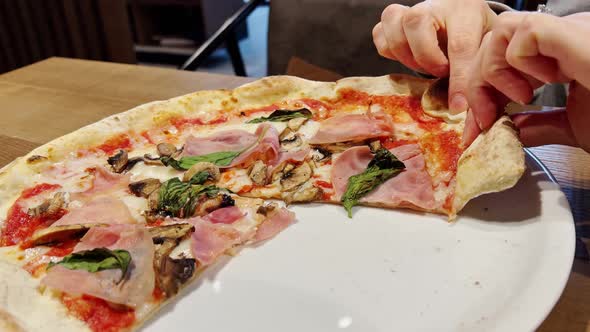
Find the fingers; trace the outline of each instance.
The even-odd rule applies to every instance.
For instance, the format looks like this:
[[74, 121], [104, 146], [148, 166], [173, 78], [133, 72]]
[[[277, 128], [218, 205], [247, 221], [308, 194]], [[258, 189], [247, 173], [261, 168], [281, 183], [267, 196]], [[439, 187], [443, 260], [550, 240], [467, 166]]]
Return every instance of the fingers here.
[[580, 82], [575, 82], [570, 83], [567, 107], [568, 117], [573, 134], [576, 137], [577, 145], [586, 151], [590, 153], [590, 130], [588, 129], [590, 125], [590, 117], [588, 113], [590, 102], [590, 90], [579, 83]]
[[566, 82], [574, 79], [587, 86], [590, 84], [590, 54], [584, 44], [590, 31], [590, 14], [586, 13], [561, 18], [542, 14], [532, 14], [526, 15], [515, 29], [514, 35], [506, 52], [507, 61], [515, 68], [544, 82]]
[[447, 49], [450, 65], [449, 104], [450, 108], [453, 113], [459, 113], [467, 110], [468, 106], [466, 96], [466, 91], [468, 88], [468, 78], [472, 62], [476, 56], [484, 34], [488, 29], [492, 19], [491, 16], [496, 16], [484, 2], [474, 1], [466, 1], [461, 4], [462, 8], [453, 15], [448, 17], [446, 23], [448, 44]]
[[475, 121], [472, 110], [467, 111], [467, 112], [462, 140], [463, 146], [468, 147], [476, 138], [481, 132], [481, 130], [478, 125]]
[[560, 144], [573, 146], [577, 146], [577, 142], [571, 129], [566, 110], [556, 112], [533, 112], [525, 114], [518, 114], [511, 116], [514, 123], [519, 130], [520, 139], [525, 146], [531, 147], [549, 144]]
[[471, 70], [472, 74], [469, 79], [468, 84], [470, 88], [467, 92], [467, 97], [469, 105], [472, 105], [471, 110], [472, 115], [479, 128], [484, 130], [491, 127], [497, 117], [497, 111], [498, 107], [496, 99], [497, 95], [494, 89], [487, 81], [483, 75], [483, 64], [485, 53], [485, 51], [489, 46], [492, 36], [489, 32], [484, 38], [480, 49], [472, 65]]
[[383, 25], [380, 21], [372, 30], [372, 34], [374, 43], [379, 54], [384, 57], [393, 60], [397, 60], [397, 58], [391, 54], [383, 29]]
[[512, 15], [500, 15], [496, 26], [492, 31], [490, 39], [482, 56], [482, 61], [480, 70], [482, 78], [489, 84], [509, 98], [522, 104], [529, 102], [532, 98], [533, 94], [533, 89], [524, 75], [509, 64], [506, 58], [506, 53], [507, 49], [516, 29], [522, 20], [523, 14], [519, 13], [509, 13]]
[[[392, 59], [397, 60], [409, 68], [419, 71], [424, 71], [415, 60], [403, 30], [402, 23], [402, 18], [408, 7], [396, 4], [394, 4], [385, 8], [382, 14], [381, 22], [374, 28], [374, 40], [380, 54], [385, 57]], [[377, 45], [378, 41], [380, 45]]]
[[567, 111], [549, 112], [533, 112], [525, 114], [518, 114], [511, 116], [519, 131], [520, 138], [525, 146], [536, 146], [550, 144], [560, 144], [580, 147], [590, 153], [590, 132], [588, 128], [590, 125], [590, 118], [587, 113], [590, 102], [590, 90], [586, 88], [577, 82], [571, 82], [570, 87], [569, 96], [567, 106]]
[[422, 3], [407, 10], [402, 17], [402, 25], [403, 31], [412, 53], [417, 64], [428, 72], [436, 76], [442, 77], [447, 75], [449, 71], [449, 63], [445, 55], [439, 46], [437, 31], [441, 28], [441, 24], [435, 20], [427, 3]]

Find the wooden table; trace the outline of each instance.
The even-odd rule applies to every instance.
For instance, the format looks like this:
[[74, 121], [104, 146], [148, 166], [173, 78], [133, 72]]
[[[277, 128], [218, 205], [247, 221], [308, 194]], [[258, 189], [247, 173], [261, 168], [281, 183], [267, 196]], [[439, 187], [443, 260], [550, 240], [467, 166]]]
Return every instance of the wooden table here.
[[[0, 76], [0, 167], [41, 144], [111, 114], [120, 112], [149, 101], [164, 99], [202, 89], [232, 88], [252, 80], [246, 78], [127, 65], [57, 58], [53, 58]], [[549, 146], [532, 149], [553, 173], [569, 198], [578, 223], [582, 227], [590, 227], [590, 156], [579, 149], [559, 146]], [[590, 263], [576, 259], [566, 288], [560, 300], [541, 327], [539, 331], [590, 331]]]

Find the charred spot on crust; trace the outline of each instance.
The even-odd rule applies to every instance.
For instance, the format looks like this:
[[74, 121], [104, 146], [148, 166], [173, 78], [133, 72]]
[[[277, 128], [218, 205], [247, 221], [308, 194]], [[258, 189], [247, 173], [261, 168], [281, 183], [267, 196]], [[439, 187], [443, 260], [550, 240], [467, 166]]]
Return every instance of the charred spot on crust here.
[[34, 164], [48, 159], [47, 157], [39, 155], [33, 155], [28, 158], [26, 162], [29, 164]]

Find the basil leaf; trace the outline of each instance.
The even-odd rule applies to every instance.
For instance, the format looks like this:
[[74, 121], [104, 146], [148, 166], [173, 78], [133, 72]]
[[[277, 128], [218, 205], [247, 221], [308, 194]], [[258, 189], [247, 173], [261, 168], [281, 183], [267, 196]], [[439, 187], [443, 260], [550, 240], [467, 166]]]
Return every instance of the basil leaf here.
[[349, 178], [346, 190], [341, 199], [343, 205], [347, 212], [349, 217], [352, 217], [352, 207], [358, 204], [359, 200], [377, 187], [405, 169], [404, 163], [400, 161], [387, 149], [381, 148], [375, 152], [375, 155], [368, 165], [365, 171]]
[[202, 185], [208, 179], [209, 175], [205, 170], [194, 175], [189, 182], [182, 182], [177, 178], [173, 178], [163, 183], [159, 190], [158, 204], [157, 209], [159, 213], [170, 216], [177, 217], [188, 217], [192, 216], [199, 201], [202, 196], [214, 197], [219, 193], [227, 190], [211, 185]]
[[60, 262], [49, 262], [47, 269], [51, 268], [56, 265], [60, 265], [71, 270], [84, 270], [93, 273], [103, 270], [114, 269], [119, 269], [123, 272], [120, 281], [124, 279], [130, 263], [132, 259], [130, 253], [125, 250], [110, 250], [106, 248], [97, 248], [91, 250], [81, 251], [65, 256]]
[[170, 157], [161, 157], [160, 159], [165, 166], [170, 166], [178, 170], [187, 170], [195, 164], [201, 162], [210, 162], [218, 166], [227, 166], [243, 151], [221, 151], [204, 155], [196, 156], [189, 156], [183, 157], [178, 160]]
[[285, 122], [295, 118], [303, 117], [308, 119], [312, 117], [311, 111], [305, 108], [294, 110], [276, 110], [267, 117], [261, 117], [250, 120], [245, 123], [259, 123], [267, 121], [276, 122]]

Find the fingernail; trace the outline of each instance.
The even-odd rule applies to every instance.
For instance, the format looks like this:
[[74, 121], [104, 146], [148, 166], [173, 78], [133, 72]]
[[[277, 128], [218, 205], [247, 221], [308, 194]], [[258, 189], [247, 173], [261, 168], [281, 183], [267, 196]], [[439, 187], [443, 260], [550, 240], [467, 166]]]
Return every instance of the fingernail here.
[[453, 111], [458, 113], [466, 111], [468, 108], [468, 104], [467, 100], [464, 95], [460, 93], [456, 93], [451, 99], [450, 108]]

